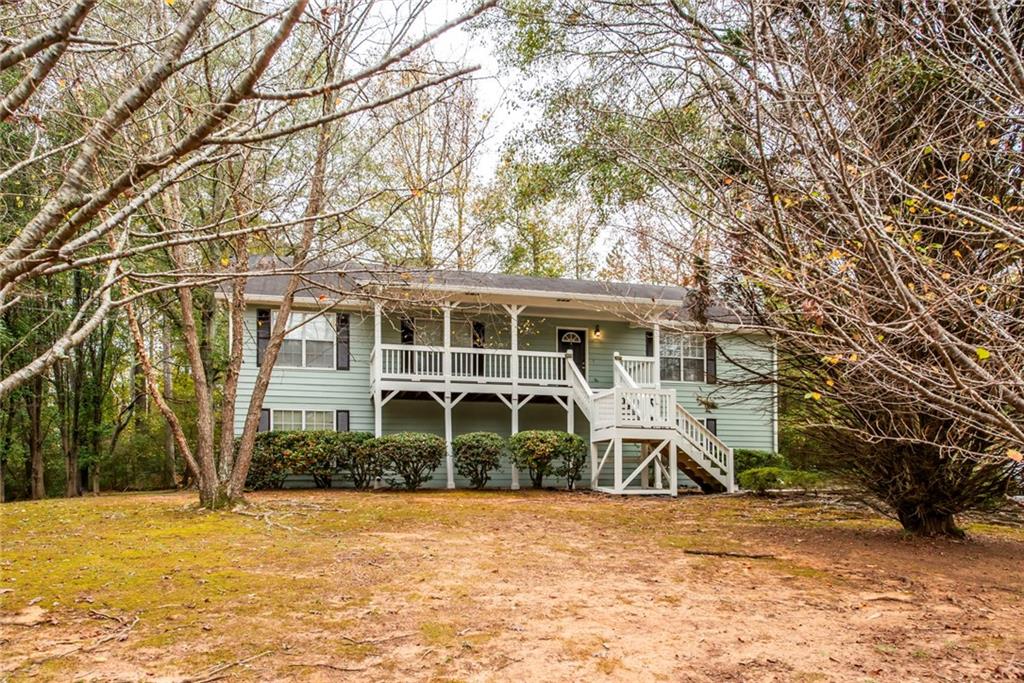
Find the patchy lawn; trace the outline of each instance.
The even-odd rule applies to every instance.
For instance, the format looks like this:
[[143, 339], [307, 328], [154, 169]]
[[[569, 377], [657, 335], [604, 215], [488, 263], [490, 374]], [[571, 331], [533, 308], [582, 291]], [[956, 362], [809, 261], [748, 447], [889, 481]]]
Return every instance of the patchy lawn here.
[[307, 491], [257, 494], [245, 514], [196, 512], [191, 494], [132, 495], [0, 505], [0, 678], [202, 681], [217, 680], [637, 680], [749, 681], [1018, 680], [1024, 677], [1024, 530], [1009, 525], [974, 525], [966, 543], [905, 539], [894, 524], [864, 512], [803, 501], [720, 496], [622, 500], [587, 494], [438, 492], [411, 494]]

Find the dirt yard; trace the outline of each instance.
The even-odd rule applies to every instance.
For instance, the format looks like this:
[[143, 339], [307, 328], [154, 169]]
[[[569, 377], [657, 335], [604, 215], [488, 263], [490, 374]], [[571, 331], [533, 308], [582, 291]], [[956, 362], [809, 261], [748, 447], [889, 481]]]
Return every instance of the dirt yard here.
[[894, 524], [867, 513], [806, 500], [719, 496], [621, 500], [587, 494], [438, 492], [414, 494], [320, 491], [253, 495], [246, 512], [198, 513], [189, 494], [133, 495], [3, 505], [0, 571], [0, 680], [250, 680], [511, 681], [536, 680], [807, 681], [1024, 680], [1024, 532], [1019, 527], [974, 524], [965, 543], [906, 539]]

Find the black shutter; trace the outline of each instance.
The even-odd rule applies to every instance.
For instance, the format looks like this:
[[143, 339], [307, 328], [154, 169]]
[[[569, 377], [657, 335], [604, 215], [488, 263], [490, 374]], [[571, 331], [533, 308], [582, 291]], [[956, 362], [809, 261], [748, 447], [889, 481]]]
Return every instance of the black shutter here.
[[259, 422], [257, 432], [265, 432], [270, 430], [270, 409], [261, 409]]
[[713, 384], [717, 383], [717, 349], [716, 338], [712, 336], [706, 338], [706, 357], [705, 382], [709, 384]]
[[648, 357], [654, 357], [654, 335], [653, 331], [647, 331], [645, 335], [645, 355]]
[[704, 420], [706, 428], [713, 434], [717, 436], [717, 419], [713, 418], [708, 418]]
[[348, 313], [336, 313], [336, 369], [341, 370], [350, 370], [350, 318]]
[[403, 317], [400, 322], [401, 326], [401, 344], [411, 345], [415, 343], [414, 338], [414, 330], [413, 321], [407, 317]]
[[349, 420], [350, 416], [348, 410], [336, 410], [336, 431], [341, 432], [346, 432], [350, 431], [350, 424]]
[[264, 354], [270, 338], [271, 328], [271, 314], [270, 309], [257, 309], [256, 313], [257, 323], [257, 329], [256, 333], [257, 341], [257, 351], [256, 360], [257, 366], [261, 365]]
[[[486, 329], [483, 321], [472, 321], [472, 335], [471, 344], [473, 348], [481, 349], [485, 347], [485, 341]], [[483, 376], [485, 367], [484, 364], [484, 357], [482, 354], [475, 357], [475, 371], [477, 376]]]

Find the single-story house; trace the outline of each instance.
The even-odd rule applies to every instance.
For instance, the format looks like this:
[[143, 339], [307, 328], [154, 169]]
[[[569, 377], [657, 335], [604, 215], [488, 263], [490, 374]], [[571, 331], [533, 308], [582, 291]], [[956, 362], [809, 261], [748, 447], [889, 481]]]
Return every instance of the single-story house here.
[[[322, 267], [304, 278], [263, 405], [261, 430], [361, 429], [378, 435], [406, 431], [432, 432], [446, 437], [449, 455], [429, 485], [452, 488], [464, 485], [452, 467], [451, 439], [469, 431], [491, 431], [506, 435], [529, 429], [562, 429], [579, 433], [591, 446], [582, 485], [613, 494], [675, 494], [680, 486], [696, 485], [707, 491], [734, 491], [733, 448], [777, 450], [777, 395], [773, 383], [774, 351], [767, 337], [744, 325], [742, 316], [719, 305], [705, 307], [702, 325], [692, 320], [693, 293], [686, 288], [469, 272], [408, 271]], [[256, 259], [270, 274], [249, 278], [246, 291], [245, 344], [235, 424], [239, 430], [288, 275], [273, 272], [279, 260]], [[521, 474], [509, 464], [491, 478], [491, 486], [518, 489]]]

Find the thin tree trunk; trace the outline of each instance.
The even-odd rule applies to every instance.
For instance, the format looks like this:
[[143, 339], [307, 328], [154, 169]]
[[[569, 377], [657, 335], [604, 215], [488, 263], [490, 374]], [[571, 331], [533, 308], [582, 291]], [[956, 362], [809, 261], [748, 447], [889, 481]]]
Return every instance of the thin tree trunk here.
[[[169, 322], [165, 316], [163, 323], [163, 338], [162, 342], [164, 358], [162, 366], [163, 374], [163, 398], [169, 405], [172, 400], [173, 394], [172, 351]], [[164, 436], [165, 470], [165, 482], [167, 486], [177, 488], [181, 484], [177, 471], [175, 441], [173, 433], [169, 426], [165, 425]]]
[[32, 500], [45, 498], [44, 467], [42, 444], [42, 407], [44, 388], [42, 375], [38, 375], [29, 381], [29, 390], [25, 397], [27, 414], [29, 423], [27, 438], [28, 452], [30, 467], [30, 490]]

